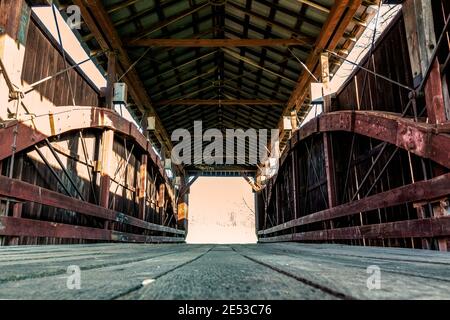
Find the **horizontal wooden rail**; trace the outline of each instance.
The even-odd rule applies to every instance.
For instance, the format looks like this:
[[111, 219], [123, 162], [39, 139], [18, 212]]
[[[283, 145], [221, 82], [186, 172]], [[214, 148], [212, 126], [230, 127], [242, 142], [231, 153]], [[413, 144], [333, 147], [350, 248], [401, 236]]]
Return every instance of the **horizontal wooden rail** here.
[[57, 192], [53, 191], [15, 179], [11, 179], [4, 176], [0, 176], [0, 196], [11, 198], [21, 201], [28, 201], [61, 209], [77, 212], [81, 214], [104, 219], [110, 221], [118, 222], [148, 230], [176, 234], [181, 235], [185, 235], [185, 231], [150, 223], [131, 216], [89, 203], [73, 198], [69, 197]]
[[76, 239], [122, 242], [137, 242], [144, 243], [167, 242], [184, 242], [184, 237], [178, 237], [150, 236], [126, 233], [110, 230], [86, 227], [36, 220], [10, 217], [9, 217], [0, 217], [0, 235], [5, 236], [18, 236], [41, 237]]
[[450, 236], [450, 216], [444, 217], [432, 218], [416, 220], [410, 220], [371, 225], [314, 231], [263, 238], [259, 238], [259, 242], [272, 242], [295, 241], [321, 241], [344, 240], [369, 239], [406, 238], [439, 237]]
[[276, 232], [295, 227], [355, 214], [362, 212], [388, 207], [410, 202], [426, 201], [449, 195], [450, 193], [450, 174], [446, 174], [426, 181], [423, 181], [393, 189], [359, 200], [314, 213], [273, 227], [268, 229], [259, 231], [257, 235], [265, 235]]

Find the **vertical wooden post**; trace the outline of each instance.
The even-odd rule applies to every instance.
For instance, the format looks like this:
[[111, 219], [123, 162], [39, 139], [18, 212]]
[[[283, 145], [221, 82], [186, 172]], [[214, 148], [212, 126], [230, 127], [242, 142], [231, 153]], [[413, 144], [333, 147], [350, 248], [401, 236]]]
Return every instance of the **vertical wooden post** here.
[[[101, 151], [100, 174], [100, 195], [99, 197], [100, 205], [106, 208], [109, 208], [110, 202], [110, 194], [111, 178], [113, 174], [112, 171], [113, 144], [114, 142], [114, 130], [104, 130], [102, 135], [101, 144]], [[109, 228], [109, 223], [105, 223], [105, 228]]]
[[114, 93], [114, 84], [116, 81], [116, 54], [113, 52], [109, 52], [108, 55], [107, 86], [105, 94], [106, 102], [106, 108], [110, 109], [114, 109], [113, 99]]
[[[443, 199], [437, 203], [433, 205], [433, 216], [436, 217], [442, 217], [446, 215], [447, 209], [447, 199]], [[438, 238], [438, 243], [439, 251], [443, 251], [446, 252], [448, 251], [447, 242], [448, 238], [444, 237], [445, 238]]]
[[[330, 134], [324, 131], [323, 136], [323, 144], [325, 167], [327, 182], [328, 207], [331, 208], [337, 205], [336, 195], [335, 180], [335, 171], [333, 151], [332, 140]], [[324, 99], [323, 112], [326, 113], [331, 111], [331, 99], [329, 85], [329, 69], [328, 54], [321, 54], [321, 70], [322, 80], [324, 87]], [[330, 228], [333, 228], [333, 224], [330, 220]]]
[[188, 223], [187, 225], [188, 219], [188, 210], [187, 195], [183, 195], [179, 201], [178, 203], [177, 216], [178, 227], [185, 230], [187, 233], [187, 229]]
[[147, 168], [148, 164], [148, 158], [147, 154], [143, 154], [141, 158], [140, 175], [140, 182], [138, 198], [139, 200], [139, 217], [141, 220], [145, 220], [146, 216], [146, 198], [147, 190], [148, 172]]
[[298, 219], [298, 212], [297, 214], [298, 209], [298, 205], [297, 200], [298, 202], [297, 189], [297, 174], [298, 176], [297, 167], [297, 163], [296, 150], [293, 150], [291, 153], [292, 168], [291, 172], [292, 180], [291, 178], [292, 184], [292, 195], [293, 201], [292, 208], [294, 212], [294, 219]]
[[402, 8], [410, 58], [415, 88], [419, 85], [431, 61], [433, 51], [436, 45], [436, 39], [434, 29], [434, 23], [431, 0], [407, 0], [403, 2]]
[[331, 92], [330, 82], [329, 65], [328, 53], [327, 52], [323, 52], [320, 57], [321, 71], [321, 79], [323, 86], [323, 95], [326, 96], [330, 94]]
[[[417, 203], [419, 204], [413, 204], [413, 205], [417, 212], [418, 219], [424, 219], [426, 218], [425, 211], [423, 204]], [[431, 248], [429, 240], [426, 238], [421, 238], [422, 249], [429, 249]]]
[[430, 123], [434, 123], [439, 124], [447, 121], [446, 116], [443, 94], [442, 88], [442, 84], [440, 70], [440, 66], [437, 57], [434, 62], [427, 81], [425, 87], [425, 95], [427, 111], [428, 118]]
[[[13, 204], [13, 217], [17, 218], [21, 218], [22, 214], [23, 204], [19, 202]], [[23, 167], [23, 157], [21, 156], [17, 158], [17, 166], [18, 172], [17, 170], [17, 175], [14, 176], [14, 178], [20, 180], [22, 179]], [[20, 238], [18, 237], [12, 237], [9, 243], [11, 245], [19, 245], [19, 242]]]
[[324, 153], [327, 184], [328, 201], [329, 209], [337, 205], [336, 197], [335, 180], [335, 169], [333, 156], [332, 143], [331, 138], [329, 133], [323, 133]]
[[164, 224], [164, 216], [165, 198], [165, 184], [166, 183], [162, 182], [159, 187], [157, 203], [158, 210], [160, 217], [159, 216], [161, 225], [163, 222]]

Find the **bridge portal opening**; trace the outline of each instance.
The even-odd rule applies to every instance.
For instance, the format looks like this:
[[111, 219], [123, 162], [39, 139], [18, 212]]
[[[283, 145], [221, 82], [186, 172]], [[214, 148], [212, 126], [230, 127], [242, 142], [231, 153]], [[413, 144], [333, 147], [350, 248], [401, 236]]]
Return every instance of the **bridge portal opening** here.
[[223, 244], [236, 243], [256, 243], [257, 239], [255, 232], [255, 198], [251, 188], [247, 182], [241, 177], [201, 177], [191, 186], [189, 198], [189, 220], [188, 233], [186, 243], [219, 243]]

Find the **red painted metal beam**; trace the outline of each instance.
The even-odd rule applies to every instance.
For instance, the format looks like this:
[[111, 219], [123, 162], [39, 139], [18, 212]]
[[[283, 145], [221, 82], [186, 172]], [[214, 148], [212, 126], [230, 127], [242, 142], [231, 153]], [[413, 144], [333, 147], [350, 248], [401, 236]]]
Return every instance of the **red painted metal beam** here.
[[[157, 159], [157, 155], [152, 149], [146, 137], [141, 134], [136, 126], [121, 117], [113, 111], [105, 109], [92, 107], [59, 107], [60, 112], [53, 114], [43, 115], [25, 120], [20, 120], [16, 153], [33, 146], [47, 138], [73, 131], [78, 131], [82, 129], [94, 128], [103, 129], [111, 129], [118, 133], [129, 136], [133, 140], [143, 149], [147, 151], [152, 159]], [[11, 155], [11, 146], [13, 143], [13, 131], [16, 125], [15, 121], [8, 123], [7, 127], [0, 129], [0, 161]]]
[[184, 231], [147, 222], [131, 216], [73, 198], [64, 195], [57, 192], [46, 189], [21, 181], [5, 177], [0, 175], [0, 196], [11, 198], [22, 201], [29, 201], [61, 209], [69, 210], [90, 216], [107, 220], [126, 224], [148, 230], [184, 235]]
[[359, 200], [321, 211], [293, 220], [268, 229], [259, 231], [257, 235], [265, 235], [295, 227], [313, 223], [330, 220], [336, 218], [347, 216], [380, 208], [389, 207], [410, 202], [427, 201], [446, 196], [450, 194], [450, 173], [442, 176], [425, 181], [423, 181], [393, 189]]
[[341, 131], [350, 132], [380, 140], [399, 147], [424, 158], [430, 159], [438, 163], [447, 168], [450, 168], [450, 135], [445, 133], [450, 133], [450, 131], [447, 125], [429, 124], [422, 122], [416, 122], [411, 119], [405, 118], [398, 114], [374, 111], [341, 111], [323, 114], [316, 119], [311, 120], [295, 133], [296, 137], [287, 145], [284, 151], [286, 153], [303, 140], [315, 133]]
[[[353, 132], [360, 135], [369, 137], [392, 144], [417, 155], [424, 158], [430, 159], [447, 168], [450, 168], [450, 134], [450, 128], [448, 123], [438, 124], [429, 124], [421, 122], [416, 122], [411, 119], [405, 118], [398, 114], [375, 111], [337, 111], [339, 112], [325, 113], [307, 123], [294, 133], [292, 137], [287, 143], [280, 160], [280, 168], [284, 164], [290, 151], [307, 138], [316, 133], [337, 132], [341, 131], [346, 132]], [[269, 202], [272, 195], [272, 187], [276, 184], [277, 178], [276, 174], [266, 185], [268, 197]]]

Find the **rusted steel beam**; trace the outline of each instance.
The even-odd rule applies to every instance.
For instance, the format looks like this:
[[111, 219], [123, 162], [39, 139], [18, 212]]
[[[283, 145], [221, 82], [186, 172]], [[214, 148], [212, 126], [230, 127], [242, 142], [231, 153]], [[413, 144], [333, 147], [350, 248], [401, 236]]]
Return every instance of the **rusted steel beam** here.
[[445, 196], [450, 195], [450, 173], [442, 176], [425, 181], [418, 182], [408, 185], [393, 189], [359, 200], [332, 208], [317, 212], [279, 225], [268, 229], [259, 231], [257, 235], [264, 235], [284, 230], [295, 227], [313, 223], [351, 215], [381, 208], [388, 207], [410, 202], [427, 201]]
[[18, 180], [8, 178], [4, 176], [0, 176], [0, 195], [6, 197], [22, 201], [28, 201], [57, 208], [71, 211], [86, 215], [103, 219], [110, 221], [127, 224], [133, 226], [148, 230], [184, 235], [183, 231], [147, 222], [134, 217], [99, 206], [66, 196], [60, 193], [46, 189]]
[[153, 39], [144, 39], [132, 41], [126, 44], [129, 46], [159, 47], [250, 47], [273, 46], [292, 46], [305, 44], [307, 42], [301, 38], [279, 39], [157, 39], [151, 38]]
[[136, 242], [147, 243], [170, 242], [184, 242], [184, 237], [178, 237], [150, 236], [142, 235], [138, 235], [102, 229], [78, 226], [51, 222], [28, 219], [9, 217], [0, 217], [0, 235], [5, 236], [19, 236], [40, 237], [78, 239], [123, 242]]
[[284, 105], [285, 102], [277, 100], [265, 100], [251, 99], [253, 100], [247, 99], [225, 99], [221, 100], [217, 99], [213, 100], [191, 99], [183, 99], [179, 100], [162, 100], [155, 103], [155, 104], [160, 106], [169, 105]]
[[260, 238], [259, 242], [301, 241], [321, 241], [344, 240], [369, 239], [402, 238], [442, 237], [450, 236], [450, 216], [424, 219], [416, 220], [410, 220], [380, 224], [350, 227], [335, 229], [314, 231], [264, 238]]
[[[280, 159], [280, 167], [282, 167], [286, 159], [289, 152], [305, 139], [316, 133], [325, 132], [334, 132], [338, 131], [351, 132], [389, 143], [419, 156], [423, 158], [430, 159], [447, 168], [450, 168], [450, 135], [444, 133], [450, 132], [448, 127], [444, 124], [435, 124], [419, 123], [412, 120], [404, 118], [399, 114], [388, 113], [375, 111], [337, 111], [339, 112], [325, 113], [307, 123], [294, 133], [291, 140], [286, 146]], [[268, 201], [270, 201], [272, 194], [271, 189], [276, 183], [277, 176], [274, 176], [266, 186], [268, 189]]]
[[[413, 120], [404, 118], [399, 114], [371, 111], [341, 111], [323, 114], [309, 122], [296, 132], [297, 136], [296, 143], [291, 145], [290, 147], [294, 147], [299, 142], [317, 132], [329, 132], [338, 131], [353, 132], [357, 134], [383, 141], [401, 148], [424, 158], [430, 159], [438, 163], [447, 168], [450, 168], [450, 136], [446, 134], [440, 134], [448, 130], [441, 130], [440, 126], [431, 124], [414, 122]], [[284, 151], [287, 152], [289, 149], [289, 145]]]

